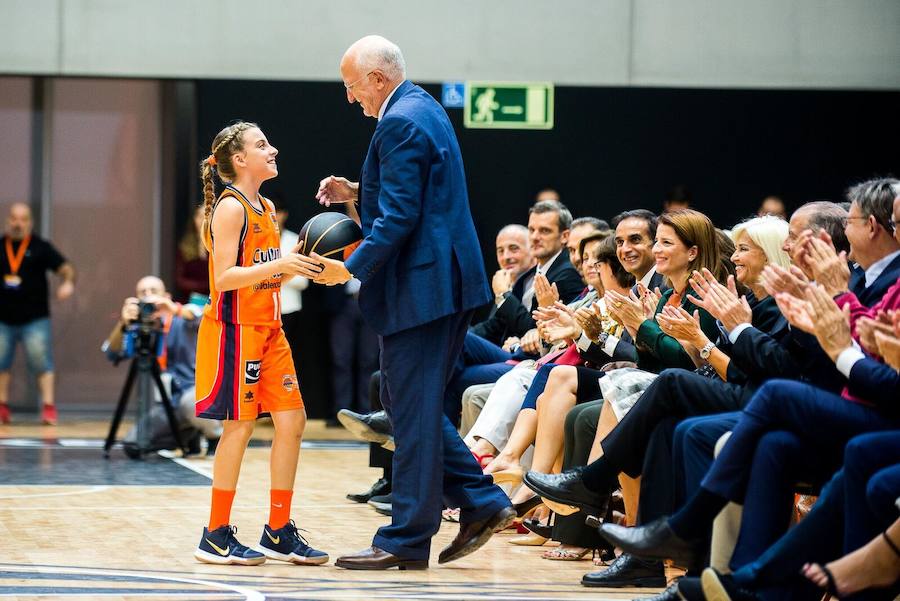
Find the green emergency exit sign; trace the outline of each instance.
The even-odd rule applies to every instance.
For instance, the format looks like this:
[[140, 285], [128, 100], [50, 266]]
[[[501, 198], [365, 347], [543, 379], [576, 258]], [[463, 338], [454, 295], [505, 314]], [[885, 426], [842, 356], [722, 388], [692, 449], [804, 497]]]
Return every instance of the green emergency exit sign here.
[[554, 89], [552, 83], [471, 82], [466, 82], [466, 100], [464, 108], [464, 126], [470, 128], [523, 129], [553, 129], [553, 101]]

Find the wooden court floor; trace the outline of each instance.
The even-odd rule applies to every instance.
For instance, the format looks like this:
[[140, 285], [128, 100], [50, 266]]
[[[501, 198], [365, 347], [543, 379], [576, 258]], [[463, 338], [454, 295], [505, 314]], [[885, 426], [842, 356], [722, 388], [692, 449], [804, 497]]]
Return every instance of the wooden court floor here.
[[[302, 452], [292, 515], [313, 545], [330, 553], [331, 561], [322, 567], [295, 566], [271, 561], [256, 567], [214, 566], [198, 563], [191, 557], [208, 514], [210, 460], [152, 457], [140, 462], [127, 460], [118, 449], [105, 461], [99, 446], [107, 424], [100, 422], [77, 422], [54, 427], [24, 424], [0, 426], [0, 599], [367, 599], [505, 600], [630, 599], [653, 596], [654, 589], [587, 589], [578, 584], [582, 575], [595, 569], [589, 560], [564, 562], [540, 559], [544, 547], [518, 547], [508, 543], [513, 532], [496, 534], [482, 550], [454, 563], [438, 567], [435, 555], [456, 534], [457, 524], [444, 523], [432, 546], [432, 567], [426, 571], [351, 572], [333, 567], [336, 556], [368, 547], [375, 529], [389, 520], [367, 506], [345, 500], [345, 493], [365, 490], [379, 474], [367, 466], [367, 448], [344, 441], [345, 434], [310, 422]], [[240, 541], [252, 546], [258, 542], [268, 505], [268, 440], [272, 431], [261, 427], [256, 445], [247, 451], [233, 513]]]

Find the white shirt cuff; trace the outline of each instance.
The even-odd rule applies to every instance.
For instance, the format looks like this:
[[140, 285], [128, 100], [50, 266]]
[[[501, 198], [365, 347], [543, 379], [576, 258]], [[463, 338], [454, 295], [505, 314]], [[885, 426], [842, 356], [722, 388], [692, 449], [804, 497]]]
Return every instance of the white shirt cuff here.
[[752, 327], [752, 323], [743, 323], [738, 325], [729, 333], [728, 337], [731, 343], [731, 344], [735, 344], [739, 337], [742, 332], [748, 328]]
[[616, 348], [620, 340], [617, 336], [609, 335], [603, 347], [604, 352], [610, 356], [613, 356]]
[[583, 331], [576, 343], [576, 347], [583, 352], [587, 351], [591, 344], [592, 344], [592, 340], [586, 335]]
[[865, 358], [865, 354], [855, 345], [846, 349], [840, 353], [836, 361], [836, 366], [839, 372], [843, 374], [846, 378], [850, 379], [850, 373], [854, 365], [859, 361]]

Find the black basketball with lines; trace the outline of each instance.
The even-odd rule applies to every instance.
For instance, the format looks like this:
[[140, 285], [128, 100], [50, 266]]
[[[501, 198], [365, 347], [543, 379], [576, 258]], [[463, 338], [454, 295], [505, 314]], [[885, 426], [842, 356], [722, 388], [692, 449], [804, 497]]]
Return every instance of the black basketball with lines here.
[[345, 214], [336, 212], [324, 212], [314, 216], [304, 224], [299, 234], [300, 253], [306, 255], [314, 252], [321, 256], [342, 261], [346, 260], [362, 241], [362, 232], [360, 226]]

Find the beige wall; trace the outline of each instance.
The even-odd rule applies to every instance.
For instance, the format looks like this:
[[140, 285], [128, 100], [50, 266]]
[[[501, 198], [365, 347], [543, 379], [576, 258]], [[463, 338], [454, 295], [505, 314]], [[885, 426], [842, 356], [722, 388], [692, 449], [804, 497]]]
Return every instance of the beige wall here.
[[350, 42], [373, 31], [395, 39], [408, 57], [410, 77], [420, 81], [480, 79], [505, 80], [545, 80], [574, 85], [606, 85], [897, 89], [900, 85], [900, 3], [895, 0], [633, 0], [520, 0], [432, 2], [417, 0], [262, 0], [249, 5], [245, 0], [0, 0], [6, 28], [0, 39], [0, 73], [158, 77], [251, 78], [297, 80], [336, 80], [338, 58]]

